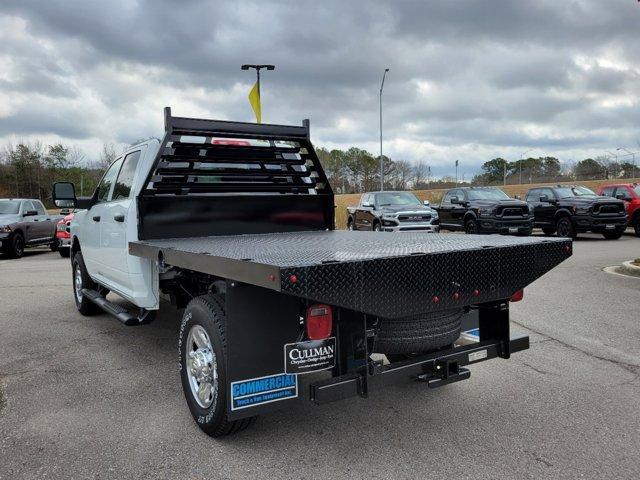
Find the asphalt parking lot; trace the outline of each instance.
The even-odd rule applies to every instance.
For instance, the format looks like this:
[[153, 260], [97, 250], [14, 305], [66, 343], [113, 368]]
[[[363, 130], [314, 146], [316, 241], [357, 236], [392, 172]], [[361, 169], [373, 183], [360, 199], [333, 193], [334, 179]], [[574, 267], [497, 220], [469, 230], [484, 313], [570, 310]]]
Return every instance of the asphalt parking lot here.
[[512, 306], [513, 329], [531, 334], [532, 348], [507, 360], [495, 360], [473, 366], [470, 380], [429, 391], [423, 384], [408, 384], [373, 393], [369, 400], [355, 399], [321, 407], [309, 406], [260, 418], [253, 428], [223, 440], [210, 439], [195, 426], [183, 399], [177, 366], [176, 340], [178, 312], [169, 308], [151, 325], [127, 328], [108, 316], [82, 317], [74, 308], [69, 261], [45, 250], [31, 251], [22, 260], [0, 260], [0, 479], [31, 478], [346, 478], [640, 478], [640, 317], [640, 279], [607, 274], [601, 268], [640, 256], [640, 239], [628, 234], [618, 241], [607, 241], [596, 235], [585, 235], [575, 243], [573, 257], [526, 289], [524, 301]]

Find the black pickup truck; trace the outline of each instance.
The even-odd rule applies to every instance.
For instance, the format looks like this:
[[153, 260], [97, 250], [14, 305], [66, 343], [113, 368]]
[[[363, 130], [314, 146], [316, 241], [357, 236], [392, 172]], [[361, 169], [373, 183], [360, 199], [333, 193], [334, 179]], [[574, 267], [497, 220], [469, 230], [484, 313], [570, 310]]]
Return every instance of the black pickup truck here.
[[543, 232], [548, 235], [555, 233], [561, 237], [575, 238], [579, 232], [589, 232], [600, 233], [607, 239], [619, 239], [627, 228], [627, 221], [624, 202], [620, 200], [599, 196], [589, 189], [583, 186], [565, 186], [560, 185], [553, 187], [543, 187], [530, 189], [524, 199], [529, 203], [535, 218], [535, 226], [542, 228]]
[[469, 234], [486, 233], [496, 233], [522, 235], [530, 235], [533, 228], [533, 216], [530, 212], [529, 207], [525, 202], [511, 198], [499, 188], [491, 187], [459, 187], [447, 191], [444, 195], [440, 205], [435, 207], [440, 215], [441, 228], [454, 231], [462, 230]]
[[[520, 299], [522, 289], [571, 255], [572, 241], [565, 239], [438, 235], [409, 232], [399, 235], [334, 230], [334, 195], [309, 138], [309, 127], [254, 124], [174, 117], [165, 109], [165, 138], [134, 146], [112, 165], [92, 198], [76, 198], [72, 183], [56, 183], [53, 196], [58, 205], [67, 201], [84, 210], [72, 222], [73, 297], [79, 311], [86, 316], [101, 308], [128, 326], [151, 322], [162, 296], [183, 310], [178, 337], [180, 373], [186, 402], [200, 429], [215, 437], [246, 429], [257, 415], [305, 401], [322, 404], [354, 396], [366, 397], [371, 391], [399, 381], [420, 381], [432, 388], [469, 378], [468, 365], [498, 357], [505, 358], [530, 346], [528, 336], [510, 336], [509, 301]], [[462, 318], [472, 310], [479, 318], [479, 342], [457, 345]], [[106, 246], [93, 242], [98, 227], [117, 240]], [[106, 298], [108, 289], [132, 303], [128, 310]], [[125, 259], [111, 274], [107, 266]]]
[[367, 192], [362, 195], [359, 205], [354, 207], [347, 207], [347, 226], [349, 230], [365, 230], [395, 232], [419, 231], [436, 233], [440, 231], [438, 213], [429, 206], [429, 202], [421, 202], [413, 193], [404, 191], [379, 191], [377, 192]]

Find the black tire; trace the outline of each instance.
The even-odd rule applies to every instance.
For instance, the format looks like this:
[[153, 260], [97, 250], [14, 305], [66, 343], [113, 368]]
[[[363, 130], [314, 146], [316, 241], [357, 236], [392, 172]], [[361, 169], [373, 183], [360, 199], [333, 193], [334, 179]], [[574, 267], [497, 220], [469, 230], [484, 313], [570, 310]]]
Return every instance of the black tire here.
[[373, 225], [372, 230], [378, 232], [380, 232], [381, 231], [381, 227], [379, 222], [374, 222]]
[[347, 223], [347, 228], [349, 231], [353, 231], [354, 229], [354, 225], [353, 220], [349, 219], [349, 221]]
[[[78, 310], [82, 315], [87, 316], [93, 315], [100, 311], [100, 308], [80, 292], [79, 293], [78, 289], [86, 288], [100, 291], [98, 286], [90, 277], [86, 269], [81, 252], [77, 252], [73, 257], [72, 266], [72, 280], [74, 301]], [[80, 281], [80, 285], [78, 285], [78, 281]], [[78, 279], [77, 275], [79, 275], [79, 280]]]
[[549, 236], [555, 234], [556, 230], [555, 228], [551, 227], [543, 227], [542, 230], [545, 235]]
[[637, 214], [634, 219], [633, 226], [635, 234], [638, 237], [640, 237], [640, 214]]
[[568, 216], [562, 216], [557, 220], [556, 225], [556, 232], [559, 237], [570, 238], [576, 238], [577, 234], [574, 226], [571, 220]]
[[59, 240], [56, 238], [49, 246], [51, 251], [54, 252], [58, 251], [60, 246]]
[[59, 248], [58, 251], [59, 255], [64, 258], [69, 258], [70, 256], [70, 248]]
[[[227, 411], [228, 393], [226, 387], [226, 317], [224, 311], [224, 299], [218, 295], [208, 294], [194, 298], [190, 301], [185, 309], [179, 332], [179, 341], [178, 345], [180, 373], [184, 394], [191, 413], [199, 428], [212, 437], [220, 437], [241, 431], [254, 423], [256, 416], [232, 421], [227, 418]], [[194, 326], [201, 326], [206, 332], [216, 359], [214, 363], [217, 375], [217, 386], [215, 393], [211, 395], [211, 404], [206, 408], [199, 404], [193, 393], [187, 370], [187, 349], [191, 349], [194, 345], [188, 345], [189, 333]]]
[[624, 232], [622, 231], [615, 231], [611, 232], [604, 232], [602, 233], [605, 239], [610, 240], [616, 240], [622, 237], [622, 236]]
[[464, 224], [464, 229], [466, 234], [478, 234], [479, 232], [479, 228], [476, 219], [473, 218], [467, 219]]
[[7, 253], [10, 258], [20, 258], [24, 255], [25, 242], [22, 233], [16, 232], [12, 237], [10, 241], [9, 245], [7, 249]]
[[425, 314], [393, 319], [380, 319], [374, 350], [376, 353], [389, 354], [406, 354], [433, 351], [454, 343], [460, 337], [461, 321], [464, 309], [453, 309], [429, 314]]
[[526, 231], [520, 232], [517, 233], [517, 236], [530, 236], [532, 233], [533, 229], [527, 229]]

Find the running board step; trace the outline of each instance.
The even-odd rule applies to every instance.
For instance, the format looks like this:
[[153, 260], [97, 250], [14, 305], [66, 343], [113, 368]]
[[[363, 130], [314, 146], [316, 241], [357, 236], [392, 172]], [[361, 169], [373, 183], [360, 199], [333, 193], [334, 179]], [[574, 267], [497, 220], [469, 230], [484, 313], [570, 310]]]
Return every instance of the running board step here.
[[130, 326], [139, 325], [143, 323], [143, 320], [138, 317], [131, 314], [128, 310], [121, 306], [113, 303], [109, 301], [98, 292], [91, 289], [83, 289], [82, 291], [83, 295], [90, 299], [95, 304], [107, 313], [109, 313], [125, 325]]

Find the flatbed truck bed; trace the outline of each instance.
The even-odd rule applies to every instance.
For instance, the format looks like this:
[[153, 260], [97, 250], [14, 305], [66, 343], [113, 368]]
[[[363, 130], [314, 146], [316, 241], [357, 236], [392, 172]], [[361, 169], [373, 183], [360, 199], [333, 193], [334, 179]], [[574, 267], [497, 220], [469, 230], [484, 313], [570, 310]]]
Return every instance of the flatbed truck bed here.
[[431, 311], [507, 298], [571, 255], [571, 240], [551, 238], [464, 235], [429, 235], [408, 232], [393, 237], [377, 232], [354, 232], [334, 230], [147, 240], [129, 243], [129, 254], [153, 260], [160, 260], [163, 264], [212, 275], [289, 294], [390, 318], [425, 312], [425, 302]]

